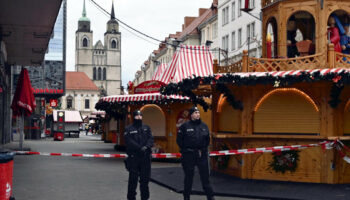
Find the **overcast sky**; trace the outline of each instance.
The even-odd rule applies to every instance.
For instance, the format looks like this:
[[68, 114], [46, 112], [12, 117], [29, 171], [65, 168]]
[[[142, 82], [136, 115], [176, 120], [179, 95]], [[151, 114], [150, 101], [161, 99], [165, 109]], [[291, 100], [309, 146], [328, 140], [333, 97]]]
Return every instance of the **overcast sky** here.
[[[115, 14], [118, 19], [141, 31], [158, 39], [162, 40], [170, 34], [177, 31], [181, 31], [185, 16], [198, 16], [198, 8], [209, 8], [213, 0], [115, 0], [114, 3]], [[136, 71], [139, 70], [142, 64], [148, 57], [153, 50], [158, 49], [158, 42], [148, 39], [148, 42], [138, 37], [143, 37], [133, 32], [133, 34], [126, 30], [119, 22], [122, 37], [121, 41], [122, 49], [121, 57], [122, 63], [122, 83], [125, 87], [127, 82], [133, 80]], [[82, 14], [83, 0], [67, 0], [67, 71], [75, 71], [75, 32], [77, 29], [78, 21]], [[106, 30], [106, 24], [109, 19], [104, 13], [94, 6], [90, 0], [86, 0], [87, 17], [91, 20], [91, 28], [93, 32], [93, 45], [99, 40], [104, 41], [104, 34]], [[111, 10], [112, 0], [94, 0], [110, 13]]]

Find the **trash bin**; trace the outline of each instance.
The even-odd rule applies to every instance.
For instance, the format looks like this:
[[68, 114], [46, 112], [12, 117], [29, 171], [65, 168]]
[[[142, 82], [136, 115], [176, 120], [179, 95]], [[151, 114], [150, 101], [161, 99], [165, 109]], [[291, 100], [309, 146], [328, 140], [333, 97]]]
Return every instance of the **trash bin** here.
[[10, 200], [14, 199], [12, 196], [13, 186], [12, 188], [13, 170], [13, 160], [15, 153], [7, 150], [1, 149], [0, 150], [0, 198], [2, 200]]

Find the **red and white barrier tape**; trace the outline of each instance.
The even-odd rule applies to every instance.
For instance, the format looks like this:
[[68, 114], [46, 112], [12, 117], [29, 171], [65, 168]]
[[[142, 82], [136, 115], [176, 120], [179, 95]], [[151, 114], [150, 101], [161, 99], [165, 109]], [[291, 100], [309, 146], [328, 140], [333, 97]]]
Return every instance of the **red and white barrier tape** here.
[[[321, 146], [325, 149], [329, 149], [333, 148], [335, 141], [324, 141], [317, 144], [298, 145], [284, 146], [280, 146], [260, 148], [242, 149], [236, 150], [232, 150], [214, 151], [210, 152], [210, 156], [216, 156], [237, 155], [247, 154], [262, 153], [267, 153], [283, 151], [295, 150]], [[77, 157], [110, 158], [126, 158], [128, 154], [87, 154], [65, 153], [48, 153], [40, 152], [20, 151], [16, 151], [16, 155], [32, 155], [55, 156], [62, 156]], [[155, 154], [151, 154], [153, 158], [180, 158], [182, 154], [178, 153], [159, 153]]]
[[338, 139], [337, 139], [334, 145], [334, 148], [338, 151], [339, 155], [343, 158], [343, 160], [350, 164], [350, 159], [347, 155], [346, 157], [346, 154], [342, 152], [342, 148], [343, 149], [349, 152], [350, 152], [349, 146], [348, 148], [343, 142], [342, 142]]

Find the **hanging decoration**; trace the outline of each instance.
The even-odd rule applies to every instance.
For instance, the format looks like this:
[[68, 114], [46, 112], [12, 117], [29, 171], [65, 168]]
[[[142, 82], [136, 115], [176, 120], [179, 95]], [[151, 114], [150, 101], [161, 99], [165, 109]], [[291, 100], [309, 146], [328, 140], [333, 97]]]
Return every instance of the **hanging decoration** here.
[[226, 100], [234, 109], [243, 110], [243, 103], [240, 101], [235, 99], [234, 95], [230, 93], [230, 92], [229, 88], [225, 87], [227, 86], [223, 84], [217, 84], [216, 87], [217, 90], [221, 92], [220, 93], [224, 94], [224, 95], [226, 98]]
[[[334, 108], [340, 103], [339, 97], [343, 89], [344, 85], [350, 85], [350, 72], [346, 70], [342, 70], [344, 71], [333, 73], [335, 72], [330, 72], [326, 74], [321, 74], [319, 70], [311, 73], [310, 71], [301, 71], [296, 75], [274, 76], [267, 72], [265, 75], [257, 76], [253, 75], [245, 76], [240, 75], [240, 73], [234, 73], [220, 74], [211, 76], [203, 77], [194, 77], [190, 79], [185, 79], [181, 82], [177, 83], [171, 83], [166, 86], [162, 87], [160, 91], [163, 94], [170, 95], [175, 94], [180, 95], [184, 95], [188, 96], [192, 100], [199, 101], [199, 98], [191, 92], [196, 89], [201, 85], [211, 85], [226, 84], [238, 86], [254, 86], [259, 84], [262, 85], [271, 85], [275, 87], [285, 87], [290, 86], [297, 83], [312, 83], [316, 82], [325, 81], [331, 82], [334, 84], [330, 92], [331, 99], [328, 104]], [[223, 90], [219, 92], [225, 92], [224, 88]], [[236, 101], [232, 101], [233, 104]]]
[[289, 151], [281, 151], [273, 152], [273, 161], [269, 163], [269, 169], [271, 169], [271, 168], [276, 172], [280, 172], [284, 174], [286, 171], [295, 172], [296, 169], [298, 165], [299, 157], [299, 151], [297, 150], [293, 150]]

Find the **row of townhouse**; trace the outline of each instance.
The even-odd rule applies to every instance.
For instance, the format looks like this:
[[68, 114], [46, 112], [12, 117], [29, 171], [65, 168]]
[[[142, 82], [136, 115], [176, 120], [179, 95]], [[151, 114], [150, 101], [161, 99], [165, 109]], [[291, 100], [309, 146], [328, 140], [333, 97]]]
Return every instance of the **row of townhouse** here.
[[198, 17], [185, 17], [182, 27], [182, 31], [175, 34], [171, 34], [160, 44], [158, 49], [153, 51], [144, 63], [142, 64], [141, 69], [136, 72], [133, 82], [135, 86], [147, 80], [151, 80], [158, 67], [162, 67], [162, 64], [167, 64], [171, 61], [176, 49], [179, 44], [190, 45], [209, 45], [214, 58], [219, 60], [219, 64], [228, 64], [233, 63], [241, 59], [243, 50], [248, 50], [251, 57], [260, 57], [262, 46], [260, 13], [261, 7], [260, 0], [249, 0], [249, 7], [251, 10], [249, 14], [242, 11], [242, 9], [246, 0], [213, 0], [210, 8], [206, 9], [200, 8]]

